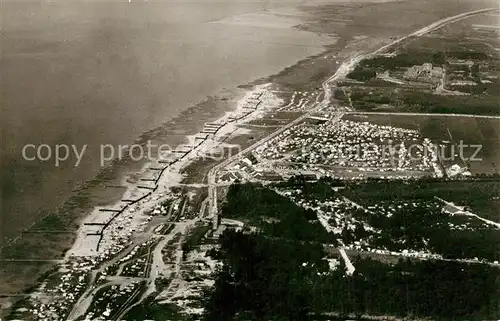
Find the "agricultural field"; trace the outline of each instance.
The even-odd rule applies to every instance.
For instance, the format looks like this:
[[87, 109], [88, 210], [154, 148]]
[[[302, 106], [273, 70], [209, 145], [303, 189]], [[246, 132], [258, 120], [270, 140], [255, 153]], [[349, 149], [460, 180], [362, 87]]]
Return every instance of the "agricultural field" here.
[[447, 26], [428, 35], [411, 40], [387, 54], [364, 60], [348, 75], [348, 79], [342, 83], [341, 87], [336, 89], [335, 98], [357, 110], [363, 111], [461, 114], [500, 115], [500, 65], [498, 32], [488, 15], [479, 15]]

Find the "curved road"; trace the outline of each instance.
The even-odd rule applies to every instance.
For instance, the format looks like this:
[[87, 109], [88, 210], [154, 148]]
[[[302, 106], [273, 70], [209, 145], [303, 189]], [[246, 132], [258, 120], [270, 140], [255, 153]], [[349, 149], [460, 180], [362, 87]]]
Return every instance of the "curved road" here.
[[316, 111], [329, 105], [332, 94], [332, 89], [336, 81], [345, 77], [348, 73], [352, 71], [355, 66], [363, 60], [369, 58], [382, 54], [385, 51], [395, 45], [413, 37], [418, 37], [439, 29], [448, 24], [456, 22], [475, 15], [496, 11], [500, 11], [498, 8], [486, 8], [478, 10], [467, 12], [439, 20], [406, 36], [400, 38], [368, 54], [362, 55], [357, 55], [342, 63], [334, 74], [323, 82], [322, 86], [324, 93], [323, 100], [316, 106], [300, 117], [279, 129], [268, 136], [229, 158], [225, 161], [213, 167], [207, 174], [209, 202], [209, 217], [213, 218], [215, 224], [218, 211], [217, 208], [216, 179], [217, 171], [240, 158], [245, 154], [275, 137], [291, 127], [299, 123], [309, 117]]
[[[329, 105], [332, 96], [332, 92], [336, 81], [343, 78], [360, 62], [364, 59], [372, 57], [380, 54], [394, 45], [402, 42], [412, 37], [418, 37], [443, 27], [448, 24], [476, 15], [494, 11], [500, 11], [496, 8], [488, 8], [464, 13], [446, 18], [433, 23], [413, 33], [398, 39], [368, 54], [359, 54], [342, 63], [334, 74], [322, 83], [323, 93], [324, 91], [323, 100], [303, 115], [277, 130], [265, 138], [229, 158], [225, 161], [213, 167], [207, 175], [208, 185], [209, 213], [209, 217], [213, 218], [216, 223], [217, 211], [216, 177], [218, 170], [241, 157], [248, 152], [272, 139], [286, 130], [303, 121], [313, 113]], [[85, 296], [85, 300], [92, 300], [95, 294], [95, 289]], [[118, 320], [123, 314], [123, 309], [117, 314]], [[72, 311], [70, 317], [77, 315], [76, 311]], [[344, 115], [341, 111], [338, 115]], [[118, 282], [117, 279], [112, 282]], [[77, 302], [81, 303], [81, 299]], [[340, 120], [340, 117], [335, 118]], [[80, 308], [79, 312], [82, 312]]]

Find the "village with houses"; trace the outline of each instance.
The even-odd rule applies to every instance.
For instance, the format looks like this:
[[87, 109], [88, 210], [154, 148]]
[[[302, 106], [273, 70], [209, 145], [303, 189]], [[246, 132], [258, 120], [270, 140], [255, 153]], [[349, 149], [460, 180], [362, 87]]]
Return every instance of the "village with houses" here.
[[[219, 120], [205, 124], [202, 130], [173, 154], [163, 156], [144, 170], [143, 179], [116, 204], [95, 208], [79, 227], [77, 240], [58, 265], [30, 294], [15, 304], [10, 320], [213, 320], [225, 305], [240, 320], [264, 320], [290, 309], [288, 320], [373, 320], [372, 316], [391, 315], [402, 321], [408, 311], [422, 320], [452, 320], [459, 305], [461, 316], [475, 320], [497, 317], [500, 306], [496, 296], [478, 308], [478, 301], [496, 289], [500, 274], [500, 173], [495, 166], [499, 154], [486, 148], [498, 148], [500, 113], [491, 107], [498, 94], [500, 59], [474, 45], [467, 51], [443, 57], [427, 48], [415, 56], [415, 47], [395, 52], [388, 46], [385, 51], [344, 60], [335, 73], [321, 83], [318, 90], [298, 91], [273, 83], [254, 86], [238, 103], [237, 108]], [[457, 150], [463, 130], [477, 133], [473, 143], [486, 146], [476, 163], [469, 150]], [[455, 292], [449, 307], [436, 307], [438, 300], [426, 300], [434, 291]], [[256, 284], [263, 286], [276, 268], [283, 272], [283, 278], [272, 279], [282, 292], [251, 288]], [[239, 152], [215, 161], [210, 157], [212, 148], [231, 150], [238, 146]], [[278, 299], [307, 301], [307, 312], [297, 311]], [[443, 99], [466, 99], [456, 112], [443, 105]], [[259, 295], [284, 303], [278, 308], [268, 307]], [[441, 41], [445, 30], [431, 28], [425, 31]], [[482, 96], [485, 108], [464, 110]], [[401, 298], [404, 281], [409, 289], [404, 302]], [[456, 277], [456, 281], [442, 282], [448, 272]], [[297, 285], [299, 300], [287, 288]], [[470, 278], [483, 280], [474, 285], [465, 282]], [[254, 300], [235, 294], [237, 288]], [[331, 306], [325, 301], [339, 292]], [[368, 292], [350, 289], [355, 283]], [[492, 142], [482, 131], [496, 137]], [[443, 271], [434, 278], [430, 271]], [[454, 295], [465, 294], [464, 302]], [[478, 27], [469, 32], [486, 32]], [[426, 46], [435, 39], [428, 35]], [[365, 299], [370, 293], [378, 299]], [[301, 312], [316, 318], [306, 319]], [[252, 306], [262, 309], [254, 313]]]

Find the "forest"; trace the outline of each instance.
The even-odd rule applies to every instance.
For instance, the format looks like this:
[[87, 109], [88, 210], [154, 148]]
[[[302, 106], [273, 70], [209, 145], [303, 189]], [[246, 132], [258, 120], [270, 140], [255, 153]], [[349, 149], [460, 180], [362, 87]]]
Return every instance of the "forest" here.
[[[472, 320], [497, 319], [500, 315], [500, 274], [497, 268], [482, 264], [471, 264], [449, 261], [416, 261], [401, 259], [393, 265], [369, 258], [352, 257], [356, 270], [352, 276], [346, 276], [342, 262], [334, 269], [330, 269], [326, 259], [329, 255], [323, 242], [324, 234], [320, 233], [321, 243], [310, 234], [316, 229], [313, 214], [300, 209], [292, 202], [269, 188], [258, 185], [246, 184], [230, 186], [223, 216], [250, 219], [254, 222], [261, 222], [258, 216], [273, 217], [269, 225], [279, 225], [281, 220], [294, 225], [286, 227], [268, 227], [255, 232], [226, 230], [219, 240], [220, 248], [210, 254], [224, 264], [217, 273], [214, 289], [206, 294], [204, 320], [326, 320], [325, 315], [338, 314], [341, 318], [366, 315], [377, 316], [407, 316], [445, 320]], [[323, 180], [320, 186], [308, 190], [312, 193], [325, 193], [327, 186], [338, 185], [338, 180]], [[304, 182], [296, 178], [287, 183], [297, 186]]]

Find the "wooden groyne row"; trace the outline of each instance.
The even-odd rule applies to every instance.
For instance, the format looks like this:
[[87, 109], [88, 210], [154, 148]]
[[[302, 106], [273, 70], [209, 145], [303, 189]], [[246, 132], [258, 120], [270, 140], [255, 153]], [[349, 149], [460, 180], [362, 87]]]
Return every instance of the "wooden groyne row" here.
[[126, 204], [120, 209], [109, 209], [103, 208], [98, 210], [102, 212], [112, 212], [115, 214], [105, 223], [84, 223], [84, 225], [89, 225], [102, 226], [101, 231], [94, 233], [89, 233], [86, 235], [99, 235], [99, 238], [96, 249], [98, 253], [103, 239], [105, 230], [109, 227], [114, 220], [126, 210], [133, 205], [138, 203], [150, 196], [157, 190], [159, 186], [158, 184], [165, 171], [170, 167], [183, 160], [190, 153], [195, 150], [210, 138], [215, 136], [220, 130], [229, 124], [243, 119], [256, 111], [258, 107], [262, 102], [260, 99], [264, 92], [254, 95], [256, 97], [251, 97], [252, 100], [259, 100], [252, 106], [244, 106], [243, 108], [249, 110], [239, 117], [228, 117], [226, 121], [220, 124], [216, 123], [208, 123], [204, 125], [204, 129], [200, 133], [205, 135], [195, 137], [195, 142], [198, 141], [198, 143], [187, 150], [177, 152], [181, 155], [174, 160], [170, 161], [164, 160], [159, 160], [158, 164], [166, 164], [166, 166], [160, 167], [149, 167], [150, 170], [159, 172], [156, 178], [141, 179], [142, 182], [150, 182], [154, 183], [154, 186], [137, 185], [137, 188], [149, 190], [149, 191], [139, 198], [134, 200], [130, 199], [122, 199], [121, 202]]

